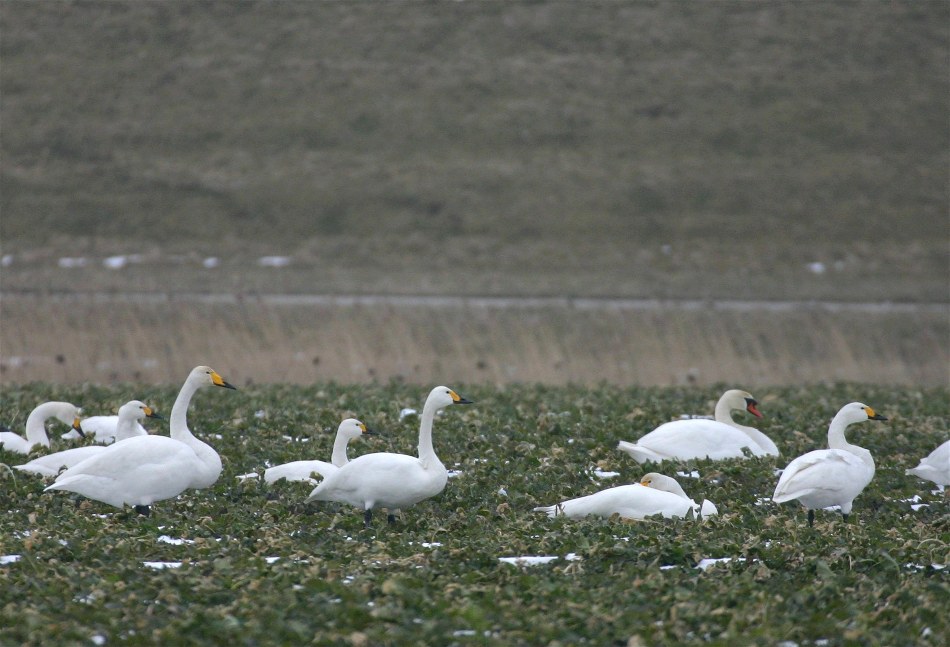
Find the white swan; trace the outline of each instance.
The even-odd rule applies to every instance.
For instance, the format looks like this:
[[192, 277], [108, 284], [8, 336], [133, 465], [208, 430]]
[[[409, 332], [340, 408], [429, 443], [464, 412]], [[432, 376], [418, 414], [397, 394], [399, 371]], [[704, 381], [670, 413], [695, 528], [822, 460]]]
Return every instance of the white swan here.
[[194, 437], [187, 425], [187, 411], [191, 398], [199, 388], [210, 385], [233, 389], [217, 372], [206, 366], [199, 366], [192, 370], [182, 387], [172, 408], [169, 425], [171, 437], [151, 435], [134, 437], [105, 447], [103, 451], [79, 463], [62, 473], [46, 490], [67, 490], [120, 508], [127, 504], [134, 506], [136, 511], [147, 516], [153, 502], [174, 497], [189, 488], [198, 489], [209, 487], [217, 480], [222, 468], [221, 460], [213, 448]]
[[839, 505], [846, 521], [851, 511], [853, 501], [871, 481], [875, 472], [875, 464], [869, 451], [847, 442], [844, 432], [848, 425], [869, 420], [887, 420], [884, 416], [875, 413], [872, 408], [858, 402], [853, 402], [842, 407], [832, 420], [828, 430], [828, 449], [811, 451], [793, 460], [783, 471], [775, 489], [772, 499], [778, 504], [796, 499], [807, 509], [809, 526], [813, 526], [815, 509]]
[[704, 500], [701, 506], [687, 496], [677, 481], [670, 477], [656, 473], [650, 473], [643, 476], [640, 483], [609, 488], [590, 495], [565, 501], [555, 505], [533, 508], [537, 512], [545, 512], [550, 517], [563, 515], [569, 518], [581, 518], [591, 515], [606, 517], [616, 514], [625, 519], [641, 519], [658, 514], [668, 518], [694, 516], [707, 516], [719, 513], [712, 501]]
[[757, 402], [749, 393], [739, 390], [728, 390], [722, 396], [715, 407], [715, 420], [700, 419], [678, 420], [666, 423], [643, 436], [635, 443], [620, 441], [617, 448], [627, 453], [640, 463], [651, 461], [658, 462], [671, 459], [686, 460], [696, 458], [707, 458], [715, 460], [746, 457], [746, 450], [755, 456], [779, 455], [778, 448], [766, 435], [754, 428], [740, 425], [732, 419], [731, 410], [745, 410], [757, 417], [763, 417], [756, 407]]
[[71, 403], [54, 401], [42, 403], [33, 409], [27, 419], [25, 427], [26, 434], [25, 438], [14, 432], [10, 431], [0, 432], [0, 449], [21, 454], [28, 454], [34, 446], [38, 445], [49, 448], [50, 442], [45, 427], [45, 421], [53, 417], [76, 430], [80, 428], [80, 409]]
[[[87, 438], [92, 438], [99, 444], [110, 444], [115, 442], [118, 435], [119, 415], [109, 416], [91, 416], [82, 420], [82, 435]], [[147, 435], [149, 431], [136, 420], [132, 420], [132, 433], [126, 437], [138, 435]], [[79, 438], [81, 433], [74, 429], [62, 434], [61, 438], [71, 440]], [[123, 433], [129, 434], [128, 429]]]
[[388, 508], [388, 522], [394, 523], [394, 511], [405, 508], [438, 494], [443, 490], [447, 481], [447, 471], [435, 453], [432, 442], [432, 424], [437, 411], [453, 404], [470, 404], [471, 402], [444, 385], [433, 389], [426, 399], [421, 418], [418, 445], [418, 457], [393, 453], [373, 453], [360, 456], [327, 476], [311, 493], [306, 501], [333, 501], [347, 503], [365, 510], [364, 523], [368, 527], [371, 521], [373, 507]]
[[922, 459], [917, 467], [905, 470], [907, 475], [914, 475], [922, 479], [931, 481], [938, 485], [942, 489], [950, 484], [950, 439], [939, 446], [927, 456]]
[[[69, 468], [88, 458], [105, 450], [106, 446], [96, 445], [74, 448], [42, 456], [27, 463], [14, 467], [18, 470], [43, 476], [55, 476], [64, 467]], [[136, 422], [146, 417], [162, 419], [152, 408], [140, 401], [134, 400], [123, 405], [119, 410], [115, 441], [119, 442], [138, 435], [136, 427], [142, 428]], [[83, 424], [82, 431], [86, 432]]]
[[349, 441], [360, 437], [365, 434], [376, 434], [367, 428], [365, 424], [355, 418], [347, 418], [340, 423], [336, 435], [331, 456], [330, 463], [317, 460], [304, 460], [291, 462], [274, 466], [265, 470], [263, 479], [268, 483], [273, 483], [281, 479], [289, 481], [305, 481], [315, 485], [319, 482], [311, 477], [315, 472], [324, 478], [329, 474], [348, 462], [346, 450]]

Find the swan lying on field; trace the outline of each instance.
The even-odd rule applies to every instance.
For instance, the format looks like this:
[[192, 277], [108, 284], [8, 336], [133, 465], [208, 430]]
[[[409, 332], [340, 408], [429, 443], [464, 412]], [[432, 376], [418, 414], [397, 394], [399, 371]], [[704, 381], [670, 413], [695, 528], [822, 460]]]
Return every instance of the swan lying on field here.
[[[107, 449], [104, 445], [93, 445], [74, 448], [42, 456], [22, 465], [16, 466], [18, 470], [43, 476], [55, 476], [64, 467], [69, 468]], [[161, 419], [159, 415], [152, 409], [141, 401], [133, 400], [123, 405], [119, 410], [115, 441], [120, 442], [138, 435], [136, 427], [141, 428], [136, 422], [146, 417]]]
[[550, 517], [563, 515], [572, 518], [581, 518], [591, 515], [607, 517], [617, 514], [624, 519], [639, 519], [658, 514], [668, 518], [694, 516], [705, 516], [718, 514], [717, 506], [705, 499], [701, 506], [687, 496], [677, 481], [670, 477], [656, 473], [649, 473], [644, 476], [639, 483], [609, 488], [590, 495], [565, 501], [555, 505], [533, 508], [537, 512], [545, 512]]
[[831, 422], [828, 431], [828, 449], [809, 452], [793, 460], [784, 470], [777, 484], [772, 498], [777, 504], [797, 499], [808, 511], [808, 526], [813, 526], [815, 509], [839, 505], [846, 521], [851, 511], [853, 501], [871, 481], [875, 472], [875, 464], [869, 451], [847, 442], [844, 432], [848, 425], [869, 420], [888, 420], [875, 412], [872, 408], [858, 402], [852, 402], [841, 408]]
[[627, 453], [640, 463], [651, 461], [658, 462], [670, 459], [680, 459], [707, 458], [711, 459], [744, 458], [748, 450], [753, 456], [778, 455], [778, 448], [765, 434], [753, 428], [740, 425], [732, 419], [731, 410], [745, 410], [757, 417], [763, 417], [756, 407], [757, 402], [749, 393], [739, 390], [729, 390], [722, 395], [715, 408], [715, 420], [698, 419], [678, 420], [663, 424], [642, 437], [635, 443], [620, 441], [617, 448]]
[[[116, 441], [119, 431], [118, 431], [120, 415], [110, 416], [92, 416], [82, 420], [82, 431], [85, 438], [93, 438], [99, 444], [110, 444]], [[131, 435], [125, 435], [129, 437], [148, 434], [148, 432], [137, 420], [133, 420], [131, 428]], [[76, 439], [81, 436], [74, 428], [60, 437], [64, 439]], [[129, 434], [128, 428], [124, 433]]]
[[192, 370], [178, 394], [170, 415], [170, 437], [150, 435], [131, 438], [106, 447], [100, 452], [65, 471], [46, 490], [67, 490], [120, 508], [127, 504], [134, 506], [136, 511], [147, 516], [153, 502], [174, 497], [189, 488], [198, 489], [209, 487], [217, 480], [222, 468], [221, 460], [213, 448], [194, 437], [187, 425], [187, 411], [191, 398], [198, 389], [210, 385], [233, 389], [217, 372], [206, 366], [199, 366]]
[[317, 460], [301, 460], [278, 465], [264, 470], [264, 480], [268, 483], [273, 483], [281, 479], [285, 479], [289, 481], [305, 481], [315, 485], [318, 481], [312, 478], [312, 474], [316, 473], [324, 478], [348, 462], [346, 450], [348, 441], [375, 433], [367, 428], [363, 422], [353, 418], [349, 418], [342, 421], [339, 426], [335, 438], [330, 463]]
[[333, 501], [346, 503], [364, 509], [364, 524], [369, 527], [374, 507], [388, 508], [388, 522], [394, 523], [394, 511], [405, 508], [438, 494], [444, 489], [448, 477], [446, 469], [435, 453], [432, 442], [432, 424], [437, 411], [453, 404], [471, 404], [469, 400], [463, 398], [450, 388], [440, 386], [433, 389], [426, 399], [421, 418], [418, 445], [418, 457], [387, 452], [366, 454], [349, 462], [327, 476], [311, 493], [306, 501]]
[[10, 431], [0, 432], [0, 448], [20, 454], [28, 454], [34, 446], [38, 445], [48, 448], [50, 447], [50, 441], [45, 428], [45, 421], [53, 417], [76, 430], [78, 434], [84, 433], [81, 428], [79, 419], [80, 409], [71, 403], [54, 401], [42, 403], [33, 409], [27, 418], [25, 429], [26, 434], [25, 438], [14, 432]]
[[950, 485], [950, 439], [939, 446], [927, 456], [922, 459], [917, 467], [906, 470], [906, 474], [910, 475], [914, 475], [922, 479], [931, 481], [940, 486], [941, 490], [948, 485]]

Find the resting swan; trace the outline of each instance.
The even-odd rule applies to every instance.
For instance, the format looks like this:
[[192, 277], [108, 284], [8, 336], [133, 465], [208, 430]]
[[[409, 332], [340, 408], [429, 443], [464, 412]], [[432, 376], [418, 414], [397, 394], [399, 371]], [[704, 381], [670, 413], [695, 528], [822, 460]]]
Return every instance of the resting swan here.
[[[82, 420], [82, 431], [84, 437], [91, 437], [99, 444], [110, 444], [116, 441], [119, 433], [120, 415], [110, 416], [92, 416]], [[140, 435], [147, 435], [148, 431], [136, 420], [132, 420], [131, 435], [125, 435], [129, 437]], [[64, 439], [75, 439], [80, 437], [79, 433], [74, 429], [60, 436]], [[129, 433], [127, 429], [125, 434]]]
[[45, 428], [45, 421], [54, 418], [78, 431], [81, 430], [79, 418], [80, 409], [71, 403], [54, 401], [42, 403], [33, 409], [27, 418], [25, 429], [26, 434], [25, 438], [14, 432], [10, 431], [0, 432], [0, 449], [21, 454], [28, 454], [37, 445], [50, 448], [50, 441]]
[[[64, 467], [69, 468], [88, 458], [105, 450], [106, 446], [96, 445], [74, 448], [42, 456], [22, 465], [16, 466], [18, 470], [43, 476], [54, 476]], [[133, 400], [120, 407], [117, 418], [118, 422], [115, 434], [115, 442], [119, 442], [138, 435], [136, 427], [142, 428], [136, 422], [146, 417], [162, 419], [152, 408], [140, 401]]]
[[906, 470], [906, 474], [910, 475], [914, 475], [922, 479], [931, 481], [938, 485], [941, 489], [950, 484], [950, 439], [939, 446], [927, 456], [922, 459], [917, 467]]
[[678, 420], [663, 424], [642, 437], [635, 443], [620, 441], [617, 448], [627, 453], [640, 463], [651, 461], [658, 462], [670, 459], [682, 459], [707, 458], [715, 460], [746, 457], [745, 449], [754, 456], [779, 455], [778, 448], [765, 434], [753, 428], [737, 424], [732, 418], [731, 410], [745, 410], [757, 417], [763, 417], [756, 407], [757, 402], [749, 393], [739, 390], [729, 390], [722, 395], [715, 408], [715, 420], [700, 419]]
[[360, 437], [365, 434], [370, 435], [376, 433], [367, 428], [365, 424], [355, 418], [348, 418], [341, 422], [337, 431], [332, 451], [330, 463], [317, 460], [308, 460], [296, 461], [278, 465], [264, 470], [264, 480], [268, 483], [273, 483], [281, 479], [285, 479], [289, 481], [305, 481], [315, 485], [319, 482], [311, 477], [314, 472], [325, 478], [329, 474], [348, 462], [346, 450], [349, 441]]
[[194, 437], [187, 425], [187, 411], [191, 398], [199, 388], [210, 385], [233, 389], [217, 372], [206, 366], [199, 366], [192, 370], [182, 387], [172, 408], [169, 425], [171, 438], [153, 435], [139, 436], [105, 447], [102, 452], [75, 465], [61, 474], [46, 490], [67, 490], [120, 508], [127, 504], [134, 506], [136, 511], [147, 516], [153, 502], [174, 497], [189, 488], [198, 489], [209, 487], [217, 480], [222, 468], [221, 460], [213, 448]]
[[593, 515], [607, 517], [617, 514], [624, 519], [639, 519], [658, 514], [668, 518], [694, 516], [705, 516], [718, 514], [716, 507], [711, 501], [704, 500], [701, 506], [687, 496], [677, 481], [670, 477], [656, 473], [648, 473], [642, 477], [640, 483], [609, 488], [590, 495], [565, 501], [555, 505], [533, 508], [537, 512], [545, 512], [550, 517], [563, 515], [575, 519]]
[[869, 451], [847, 442], [844, 432], [848, 425], [869, 420], [888, 420], [875, 412], [871, 407], [858, 402], [852, 402], [841, 408], [831, 422], [828, 431], [828, 449], [809, 452], [793, 460], [783, 471], [775, 489], [772, 499], [778, 504], [796, 499], [808, 510], [808, 526], [813, 526], [815, 509], [839, 505], [846, 522], [851, 511], [853, 501], [871, 481], [875, 472], [875, 464]]
[[437, 411], [453, 404], [471, 404], [469, 400], [463, 398], [450, 388], [440, 386], [433, 389], [426, 399], [421, 418], [418, 445], [418, 457], [387, 452], [366, 454], [354, 459], [327, 476], [311, 493], [306, 501], [333, 501], [346, 503], [364, 509], [364, 526], [369, 527], [374, 507], [388, 508], [388, 523], [394, 523], [394, 510], [402, 509], [438, 494], [444, 489], [448, 477], [446, 469], [435, 453], [432, 442], [432, 424]]

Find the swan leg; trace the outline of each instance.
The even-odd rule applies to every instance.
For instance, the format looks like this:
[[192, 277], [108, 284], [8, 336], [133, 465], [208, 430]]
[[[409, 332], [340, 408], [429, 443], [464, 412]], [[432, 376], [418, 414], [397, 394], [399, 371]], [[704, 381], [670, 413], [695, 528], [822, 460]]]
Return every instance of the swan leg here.
[[146, 505], [134, 505], [134, 511], [143, 516], [148, 517], [150, 516], [150, 506]]
[[847, 523], [849, 518], [849, 514], [845, 513], [843, 513], [843, 519], [845, 523]]
[[364, 524], [366, 528], [370, 528], [372, 517], [372, 509], [370, 508], [365, 510], [364, 515]]
[[392, 512], [387, 515], [387, 521], [389, 525], [391, 525], [395, 524], [395, 516]]
[[815, 514], [814, 515], [814, 510], [810, 509], [808, 511], [808, 521], [809, 527], [813, 527]]

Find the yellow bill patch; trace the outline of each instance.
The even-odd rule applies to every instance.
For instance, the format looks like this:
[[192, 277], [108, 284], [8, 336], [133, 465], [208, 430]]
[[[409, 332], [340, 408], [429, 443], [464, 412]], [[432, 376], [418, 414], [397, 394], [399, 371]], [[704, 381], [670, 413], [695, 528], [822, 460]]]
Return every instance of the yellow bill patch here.
[[224, 380], [216, 371], [212, 371], [211, 376], [212, 381], [214, 385], [220, 386], [224, 386]]
[[871, 407], [867, 406], [865, 408], [866, 414], [867, 414], [869, 418], [873, 418], [876, 415], [874, 410]]

